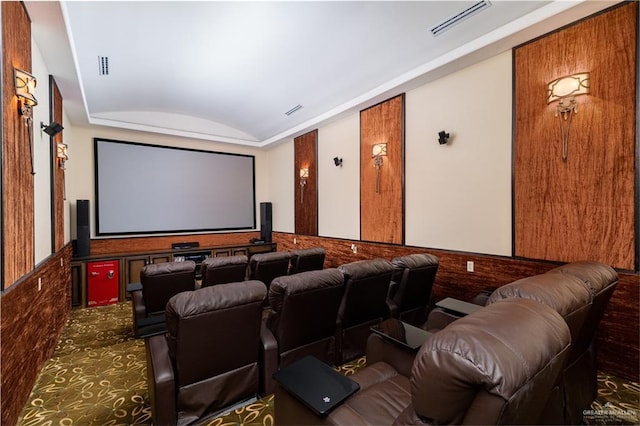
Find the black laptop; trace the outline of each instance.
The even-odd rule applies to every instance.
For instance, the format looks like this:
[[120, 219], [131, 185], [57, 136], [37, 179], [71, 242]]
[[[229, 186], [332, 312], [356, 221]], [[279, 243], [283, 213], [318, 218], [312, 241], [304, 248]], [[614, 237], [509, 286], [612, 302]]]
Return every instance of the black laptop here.
[[314, 357], [307, 356], [276, 372], [273, 377], [281, 386], [318, 415], [325, 416], [334, 408], [359, 389], [359, 385], [352, 380], [336, 371], [331, 367]]

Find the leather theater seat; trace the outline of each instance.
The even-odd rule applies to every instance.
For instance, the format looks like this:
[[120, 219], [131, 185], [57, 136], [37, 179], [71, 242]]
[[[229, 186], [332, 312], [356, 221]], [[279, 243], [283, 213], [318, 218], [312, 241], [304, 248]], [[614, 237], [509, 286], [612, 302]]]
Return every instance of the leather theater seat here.
[[291, 255], [289, 271], [288, 270], [289, 275], [307, 271], [323, 269], [326, 253], [326, 249], [319, 247], [314, 248], [304, 249], [290, 251]]
[[[266, 373], [273, 373], [279, 368], [285, 367], [307, 355], [312, 355], [329, 364], [333, 364], [335, 360], [335, 341], [337, 312], [344, 292], [343, 274], [337, 269], [331, 268], [317, 271], [309, 271], [274, 279], [269, 290], [270, 309], [263, 331], [263, 340], [268, 351], [264, 356]], [[272, 393], [274, 388], [271, 374], [264, 379], [267, 385], [264, 393]]]
[[268, 290], [274, 278], [287, 275], [288, 273], [290, 257], [291, 257], [290, 253], [285, 251], [275, 252], [261, 253], [251, 256], [249, 263], [248, 280], [260, 280], [266, 285]]
[[171, 262], [145, 265], [140, 271], [140, 289], [131, 292], [132, 302], [134, 335], [137, 337], [164, 332], [166, 328], [164, 324], [165, 307], [170, 298], [181, 292], [195, 290], [195, 273], [196, 263], [191, 260], [182, 262]]
[[422, 326], [426, 321], [431, 301], [433, 287], [439, 264], [437, 257], [429, 254], [414, 254], [392, 259], [393, 273], [388, 295], [391, 312], [391, 316], [418, 327]]
[[618, 282], [618, 274], [614, 269], [604, 263], [589, 261], [582, 261], [568, 264], [553, 269], [547, 273], [566, 273], [577, 277], [583, 281], [592, 294], [592, 304], [580, 334], [576, 341], [572, 343], [572, 350], [564, 374], [565, 424], [580, 424], [583, 419], [583, 410], [589, 409], [597, 394], [596, 333], [606, 308]]
[[155, 336], [146, 340], [147, 377], [153, 421], [157, 425], [184, 425], [220, 412], [227, 407], [257, 395], [260, 388], [260, 365], [259, 360], [261, 349], [260, 331], [262, 320], [262, 305], [267, 293], [264, 284], [258, 281], [246, 281], [212, 286], [176, 295], [167, 304], [166, 313], [168, 332], [164, 335]]
[[237, 255], [235, 256], [224, 256], [207, 258], [202, 262], [201, 267], [202, 282], [201, 287], [205, 287], [220, 284], [244, 281], [247, 273], [248, 257], [245, 255]]
[[338, 313], [337, 322], [337, 332], [338, 356], [337, 363], [343, 363], [364, 355], [368, 336], [371, 334], [370, 327], [381, 322], [388, 314], [387, 296], [393, 270], [392, 263], [385, 259], [374, 259], [370, 260], [362, 260], [339, 266], [339, 270], [344, 274], [345, 289]]
[[[275, 424], [397, 425], [452, 424], [536, 424], [551, 390], [570, 350], [570, 335], [567, 325], [559, 314], [547, 306], [531, 300], [513, 299], [496, 303], [459, 320], [443, 330], [430, 336], [418, 351], [408, 378], [397, 369], [406, 369], [406, 364], [398, 365], [381, 362], [370, 364], [350, 377], [360, 385], [360, 390], [324, 417], [319, 417], [282, 388], [278, 387], [275, 396]], [[398, 347], [388, 342], [385, 346], [390, 353]], [[395, 356], [391, 355], [385, 359], [394, 360]]]

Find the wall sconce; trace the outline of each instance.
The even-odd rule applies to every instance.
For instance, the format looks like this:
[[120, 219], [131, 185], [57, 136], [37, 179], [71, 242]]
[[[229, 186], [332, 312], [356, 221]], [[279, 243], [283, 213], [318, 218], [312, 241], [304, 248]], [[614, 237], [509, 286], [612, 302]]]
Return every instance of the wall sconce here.
[[36, 78], [32, 75], [20, 69], [14, 68], [14, 75], [15, 91], [18, 98], [18, 114], [24, 117], [32, 118], [32, 107], [38, 104], [37, 100], [34, 95], [34, 93], [37, 82]]
[[18, 99], [18, 113], [24, 120], [29, 135], [31, 166], [31, 175], [35, 174], [34, 167], [33, 145], [32, 122], [32, 108], [38, 104], [37, 100], [34, 95], [34, 93], [37, 81], [34, 76], [20, 69], [14, 68], [14, 78], [15, 92]]
[[300, 189], [301, 203], [303, 203], [304, 189], [304, 187], [307, 183], [307, 181], [309, 177], [309, 171], [308, 167], [304, 167], [299, 169], [299, 173], [300, 181], [299, 179]]
[[374, 160], [374, 166], [376, 169], [376, 193], [379, 193], [380, 189], [380, 178], [381, 168], [383, 164], [383, 157], [387, 156], [387, 143], [380, 143], [372, 145], [372, 157]]
[[450, 137], [450, 136], [451, 135], [443, 130], [438, 133], [438, 141], [440, 145], [442, 145], [447, 144]]
[[52, 122], [51, 124], [47, 125], [45, 125], [42, 121], [41, 124], [41, 130], [45, 133], [49, 135], [50, 137], [54, 137], [61, 132], [64, 128], [62, 125], [56, 122]]
[[59, 167], [64, 170], [65, 168], [65, 163], [68, 159], [67, 150], [68, 146], [66, 144], [59, 142], [61, 143], [57, 143], [56, 148], [56, 156], [58, 164]]
[[334, 157], [333, 160], [336, 167], [342, 167], [343, 159], [338, 157]]
[[559, 125], [562, 141], [562, 159], [566, 162], [568, 155], [568, 140], [570, 127], [573, 115], [577, 113], [577, 108], [578, 104], [575, 100], [575, 96], [589, 94], [590, 87], [589, 72], [584, 73], [578, 73], [562, 77], [552, 81], [547, 86], [547, 104], [557, 101], [555, 116], [559, 118]]

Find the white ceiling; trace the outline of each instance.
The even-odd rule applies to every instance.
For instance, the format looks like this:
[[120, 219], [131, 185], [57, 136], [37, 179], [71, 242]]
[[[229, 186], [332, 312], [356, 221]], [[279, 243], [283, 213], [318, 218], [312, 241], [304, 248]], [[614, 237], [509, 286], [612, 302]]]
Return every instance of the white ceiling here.
[[[344, 114], [356, 111], [495, 54], [616, 3], [605, 1], [491, 1], [491, 6], [435, 37], [429, 29], [477, 2], [473, 1], [343, 2], [332, 1], [240, 2], [195, 1], [117, 1], [25, 2], [32, 21], [32, 33], [50, 72], [61, 90], [67, 114], [72, 123], [87, 123], [261, 147], [303, 133]], [[109, 76], [99, 75], [99, 57], [109, 57]], [[289, 116], [284, 114], [298, 104], [303, 107]]]

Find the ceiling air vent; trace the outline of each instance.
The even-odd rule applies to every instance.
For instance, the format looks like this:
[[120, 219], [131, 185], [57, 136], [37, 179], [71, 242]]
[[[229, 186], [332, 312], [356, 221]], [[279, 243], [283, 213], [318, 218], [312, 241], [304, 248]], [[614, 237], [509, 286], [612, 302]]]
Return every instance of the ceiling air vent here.
[[104, 56], [100, 56], [98, 57], [99, 65], [99, 75], [104, 76], [109, 75], [109, 61], [108, 57]]
[[299, 104], [297, 105], [291, 109], [289, 111], [285, 112], [285, 115], [289, 116], [296, 112], [302, 108], [303, 108], [303, 106]]
[[491, 2], [488, 0], [480, 0], [469, 7], [465, 9], [453, 16], [446, 19], [440, 23], [431, 28], [432, 36], [436, 36], [447, 30], [451, 28], [457, 24], [483, 10], [491, 6]]

